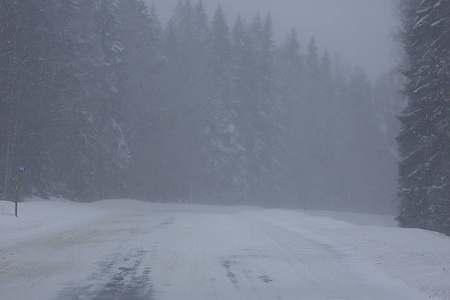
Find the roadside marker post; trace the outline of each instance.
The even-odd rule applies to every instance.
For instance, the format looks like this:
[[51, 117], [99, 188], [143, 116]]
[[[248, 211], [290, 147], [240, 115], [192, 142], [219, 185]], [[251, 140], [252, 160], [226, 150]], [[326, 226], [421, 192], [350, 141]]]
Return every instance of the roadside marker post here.
[[18, 214], [18, 191], [19, 187], [18, 186], [18, 177], [16, 177], [15, 180], [15, 189], [14, 187], [15, 193], [14, 192], [15, 198], [15, 215], [17, 218]]
[[[15, 179], [15, 216], [18, 217], [18, 207], [19, 189], [19, 178], [18, 175]], [[26, 172], [26, 167], [18, 167], [18, 171], [19, 173], [23, 173]]]

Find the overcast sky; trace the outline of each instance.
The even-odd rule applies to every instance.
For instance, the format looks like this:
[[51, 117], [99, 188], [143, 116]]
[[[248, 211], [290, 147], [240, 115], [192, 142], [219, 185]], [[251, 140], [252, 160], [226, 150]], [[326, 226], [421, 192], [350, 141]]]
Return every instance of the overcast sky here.
[[[269, 11], [272, 16], [277, 41], [283, 40], [292, 27], [296, 28], [304, 51], [311, 36], [314, 36], [321, 51], [328, 47], [330, 53], [341, 55], [354, 66], [363, 66], [372, 78], [380, 74], [388, 72], [394, 68], [395, 61], [394, 48], [392, 38], [392, 33], [397, 25], [393, 7], [393, 0], [202, 0], [210, 16], [221, 2], [231, 28], [239, 12], [246, 20], [251, 21], [258, 10], [264, 17]], [[161, 21], [165, 25], [178, 0], [147, 0], [149, 4], [154, 3]], [[198, 0], [191, 0], [194, 5]]]

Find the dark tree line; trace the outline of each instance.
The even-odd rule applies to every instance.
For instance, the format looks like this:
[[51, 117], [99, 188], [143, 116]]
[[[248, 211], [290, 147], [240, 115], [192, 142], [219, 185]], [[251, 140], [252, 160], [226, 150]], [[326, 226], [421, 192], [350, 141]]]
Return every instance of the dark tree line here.
[[129, 197], [154, 201], [190, 201], [212, 203], [315, 207], [342, 209], [388, 210], [392, 208], [395, 185], [395, 146], [393, 140], [397, 126], [393, 119], [400, 106], [392, 78], [385, 77], [372, 84], [361, 68], [351, 72], [339, 58], [331, 59], [327, 51], [320, 52], [313, 38], [303, 51], [294, 29], [280, 46], [274, 43], [272, 17], [258, 14], [249, 22], [239, 17], [231, 28], [220, 6], [210, 20], [201, 1], [194, 5], [187, 1], [179, 1], [166, 27], [161, 25], [154, 8], [148, 8], [143, 0], [42, 0], [12, 1], [0, 1], [0, 166], [4, 180], [0, 192], [7, 198], [9, 193], [8, 179], [14, 175], [18, 166], [28, 166], [23, 178], [24, 193], [44, 196], [60, 196], [80, 201], [117, 197]]
[[110, 197], [124, 192], [123, 173], [130, 162], [130, 154], [125, 141], [122, 86], [125, 73], [123, 62], [123, 46], [121, 40], [121, 26], [117, 19], [117, 8], [112, 1], [4, 1], [0, 2], [1, 78], [1, 159], [4, 178], [3, 193], [8, 194], [8, 178], [15, 175], [17, 166], [26, 166], [28, 170], [21, 183], [26, 194], [57, 195], [73, 199], [86, 199]]
[[398, 139], [402, 159], [399, 165], [400, 183], [401, 209], [398, 219], [403, 227], [416, 227], [450, 234], [450, 97], [450, 0], [415, 0], [413, 1], [399, 1], [403, 25], [401, 34], [405, 55], [404, 73], [407, 79], [404, 91], [408, 98], [408, 105], [401, 117], [402, 129]]

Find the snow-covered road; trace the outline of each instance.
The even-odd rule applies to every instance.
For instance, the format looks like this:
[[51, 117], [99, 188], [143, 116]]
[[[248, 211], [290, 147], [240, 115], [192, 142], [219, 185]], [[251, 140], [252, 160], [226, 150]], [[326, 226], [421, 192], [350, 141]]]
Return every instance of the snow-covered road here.
[[89, 204], [82, 204], [59, 201], [30, 202], [20, 205], [19, 218], [12, 217], [10, 203], [0, 201], [0, 299], [227, 299], [446, 299], [450, 299], [450, 238], [425, 231], [353, 224], [326, 217], [313, 216], [303, 212], [279, 210], [267, 210], [249, 207], [223, 207], [151, 204], [124, 200], [112, 200]]

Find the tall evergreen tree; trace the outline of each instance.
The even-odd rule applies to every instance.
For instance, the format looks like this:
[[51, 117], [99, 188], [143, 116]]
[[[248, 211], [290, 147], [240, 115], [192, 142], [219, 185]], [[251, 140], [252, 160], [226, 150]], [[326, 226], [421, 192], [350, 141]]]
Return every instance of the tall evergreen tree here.
[[287, 129], [286, 138], [286, 142], [288, 151], [286, 161], [288, 166], [286, 171], [287, 181], [286, 189], [289, 194], [290, 205], [298, 204], [292, 199], [298, 199], [299, 193], [298, 187], [304, 173], [302, 168], [303, 154], [299, 149], [302, 149], [302, 143], [303, 135], [302, 126], [304, 110], [302, 103], [304, 98], [305, 80], [306, 76], [305, 71], [304, 56], [301, 52], [296, 30], [294, 28], [288, 36], [287, 40], [281, 49], [280, 53], [281, 71], [281, 95], [286, 107], [285, 125]]
[[252, 72], [254, 63], [253, 50], [249, 31], [239, 15], [232, 30], [231, 45], [231, 83], [232, 87], [231, 94], [231, 109], [235, 116], [235, 126], [237, 142], [238, 147], [234, 157], [235, 169], [235, 175], [240, 187], [240, 201], [244, 203], [248, 203], [251, 197], [250, 190], [251, 174], [249, 166], [250, 160], [249, 153], [250, 149], [251, 129], [250, 122], [252, 106], [250, 101], [253, 87], [253, 76]]
[[323, 111], [325, 108], [325, 98], [322, 92], [321, 79], [321, 70], [319, 50], [314, 37], [312, 37], [307, 47], [306, 62], [306, 72], [305, 89], [302, 100], [302, 112], [300, 116], [302, 124], [296, 129], [301, 131], [301, 139], [299, 147], [302, 175], [301, 181], [302, 191], [301, 197], [306, 205], [311, 205], [315, 206], [319, 205], [326, 200], [324, 176], [324, 169], [322, 164], [325, 154], [324, 140], [325, 125]]
[[235, 166], [234, 155], [237, 139], [236, 134], [235, 115], [231, 107], [230, 57], [231, 49], [229, 31], [225, 16], [220, 5], [215, 14], [211, 27], [207, 65], [207, 76], [208, 80], [207, 91], [204, 107], [204, 135], [202, 141], [202, 153], [204, 157], [205, 169], [205, 184], [210, 189], [208, 197], [217, 201], [220, 197], [232, 192], [233, 186]]
[[89, 87], [92, 93], [87, 95], [94, 113], [92, 119], [95, 137], [92, 146], [89, 159], [92, 164], [94, 176], [91, 180], [95, 189], [91, 192], [99, 198], [118, 196], [125, 192], [125, 188], [122, 173], [127, 168], [130, 158], [127, 144], [125, 140], [123, 124], [124, 118], [123, 114], [124, 102], [122, 91], [124, 75], [123, 64], [123, 45], [121, 41], [121, 27], [117, 17], [117, 7], [114, 0], [98, 0], [93, 3], [92, 20], [92, 40], [97, 51], [92, 58], [93, 67], [90, 71], [91, 80]]
[[339, 140], [338, 139], [338, 131], [340, 126], [338, 112], [338, 106], [332, 72], [331, 61], [327, 48], [323, 53], [320, 63], [320, 92], [321, 96], [320, 113], [321, 117], [319, 122], [321, 130], [320, 135], [322, 139], [320, 147], [322, 148], [321, 152], [321, 156], [319, 163], [319, 167], [322, 178], [323, 188], [323, 192], [325, 196], [323, 205], [333, 208], [337, 207], [338, 192], [340, 185], [338, 173], [341, 176], [339, 167], [340, 163], [340, 159], [338, 155]]
[[46, 193], [71, 199], [77, 199], [76, 193], [82, 191], [86, 186], [80, 186], [80, 182], [84, 181], [83, 170], [88, 170], [90, 163], [83, 159], [87, 153], [83, 143], [84, 137], [92, 135], [93, 129], [88, 125], [92, 113], [85, 107], [84, 94], [81, 82], [84, 73], [82, 51], [85, 36], [81, 33], [85, 27], [84, 11], [85, 5], [82, 1], [72, 0], [73, 1], [59, 2], [51, 1], [46, 9], [41, 10], [47, 14], [46, 18], [52, 21], [46, 25], [46, 31], [53, 33], [53, 44], [48, 43], [51, 47], [50, 56], [43, 61], [44, 64], [52, 66], [52, 83], [48, 90], [54, 91], [54, 96], [50, 98], [52, 102], [48, 110], [39, 113], [49, 121], [46, 127], [40, 127], [40, 132], [45, 134], [38, 139], [47, 147], [48, 157], [45, 162], [45, 174], [40, 175], [46, 183]]
[[348, 209], [354, 208], [375, 210], [373, 209], [380, 206], [380, 202], [384, 200], [384, 191], [378, 191], [377, 186], [373, 182], [380, 182], [385, 174], [380, 162], [374, 167], [371, 158], [377, 158], [379, 161], [386, 154], [376, 118], [375, 111], [373, 104], [373, 86], [362, 68], [357, 68], [351, 76], [343, 98], [339, 99], [341, 108], [342, 126], [343, 131], [338, 134], [342, 144], [339, 152], [342, 156], [345, 178], [343, 183], [345, 188], [343, 198], [347, 200], [340, 205]]
[[272, 23], [270, 15], [263, 21], [258, 13], [249, 29], [250, 42], [249, 47], [250, 52], [253, 57], [250, 62], [247, 83], [250, 87], [248, 96], [245, 100], [244, 114], [248, 121], [248, 127], [244, 131], [247, 141], [246, 147], [248, 151], [248, 181], [252, 197], [256, 203], [263, 204], [273, 200], [281, 185], [282, 164], [283, 148], [283, 126], [281, 120], [284, 109], [279, 97], [279, 75], [276, 63], [275, 48], [272, 36]]
[[205, 71], [208, 26], [205, 12], [201, 1], [194, 8], [189, 1], [179, 1], [173, 16], [169, 21], [164, 37], [164, 50], [167, 56], [167, 63], [162, 81], [164, 88], [164, 95], [168, 114], [170, 131], [166, 150], [169, 158], [166, 162], [166, 166], [170, 171], [169, 198], [180, 200], [191, 199], [193, 195], [197, 196], [202, 189], [199, 180], [201, 176], [201, 154], [200, 142], [201, 134], [201, 117], [198, 109], [203, 103], [205, 96], [203, 83], [205, 79]]
[[133, 198], [142, 199], [158, 199], [163, 189], [162, 174], [165, 170], [163, 163], [164, 159], [164, 131], [161, 126], [164, 122], [163, 104], [160, 102], [159, 77], [163, 67], [162, 49], [162, 34], [161, 27], [154, 6], [149, 10], [143, 0], [123, 0], [118, 2], [119, 14], [119, 20], [122, 25], [122, 39], [124, 47], [124, 65], [126, 69], [126, 78], [124, 82], [124, 98], [127, 99], [126, 106], [127, 141], [130, 146], [131, 161], [128, 178], [128, 187]]
[[450, 234], [450, 185], [448, 184], [450, 176], [450, 112], [449, 108], [450, 56], [450, 43], [448, 37], [450, 33], [450, 1], [444, 0], [425, 0], [413, 3], [415, 10], [408, 9], [404, 5], [404, 31], [402, 35], [406, 56], [407, 70], [405, 74], [409, 80], [405, 88], [405, 92], [408, 97], [408, 106], [401, 117], [402, 131], [398, 138], [402, 160], [399, 165], [401, 206], [398, 218], [401, 226], [423, 228]]
[[401, 91], [403, 75], [397, 74], [387, 74], [378, 78], [375, 82], [373, 90], [374, 106], [375, 115], [379, 130], [380, 136], [380, 145], [382, 145], [384, 154], [379, 160], [377, 167], [383, 170], [384, 176], [380, 176], [379, 184], [385, 187], [379, 199], [379, 207], [384, 209], [385, 212], [397, 212], [399, 203], [399, 199], [397, 191], [398, 187], [398, 163], [400, 160], [398, 150], [398, 146], [396, 138], [400, 132], [400, 122], [398, 117], [406, 107], [406, 97]]
[[210, 43], [207, 67], [208, 87], [204, 114], [205, 126], [203, 144], [203, 153], [206, 164], [206, 182], [211, 190], [209, 197], [216, 195], [215, 199], [221, 198], [228, 203], [235, 203], [245, 198], [246, 186], [243, 156], [244, 149], [241, 143], [239, 105], [232, 93], [232, 77], [231, 58], [232, 50], [228, 26], [220, 5], [216, 12], [211, 28]]

